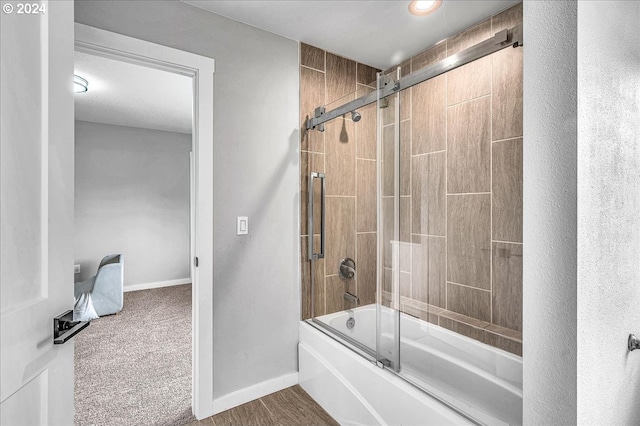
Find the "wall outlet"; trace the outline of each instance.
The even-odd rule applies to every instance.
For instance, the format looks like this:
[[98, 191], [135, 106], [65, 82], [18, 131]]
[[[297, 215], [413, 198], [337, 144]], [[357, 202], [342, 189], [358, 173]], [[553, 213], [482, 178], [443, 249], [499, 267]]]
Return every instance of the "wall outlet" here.
[[81, 268], [80, 264], [75, 264], [74, 267], [74, 273], [77, 274], [81, 272]]

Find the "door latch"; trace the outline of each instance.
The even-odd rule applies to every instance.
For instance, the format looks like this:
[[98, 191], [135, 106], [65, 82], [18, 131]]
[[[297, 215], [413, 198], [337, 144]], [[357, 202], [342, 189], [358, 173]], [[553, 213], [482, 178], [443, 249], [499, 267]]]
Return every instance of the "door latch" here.
[[73, 321], [73, 310], [69, 310], [53, 319], [54, 344], [63, 344], [69, 340], [85, 328], [91, 323], [87, 321]]

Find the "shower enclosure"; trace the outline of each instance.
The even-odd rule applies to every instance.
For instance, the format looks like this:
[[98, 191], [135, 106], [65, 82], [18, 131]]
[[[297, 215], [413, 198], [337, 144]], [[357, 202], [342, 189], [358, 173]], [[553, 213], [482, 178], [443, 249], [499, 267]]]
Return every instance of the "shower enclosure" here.
[[[522, 23], [520, 4], [438, 44], [385, 73], [331, 54], [306, 46], [301, 72], [303, 98], [301, 103], [304, 133], [301, 150], [303, 319], [365, 358], [409, 382], [474, 423], [521, 424], [522, 236]], [[309, 88], [324, 79], [324, 94]]]

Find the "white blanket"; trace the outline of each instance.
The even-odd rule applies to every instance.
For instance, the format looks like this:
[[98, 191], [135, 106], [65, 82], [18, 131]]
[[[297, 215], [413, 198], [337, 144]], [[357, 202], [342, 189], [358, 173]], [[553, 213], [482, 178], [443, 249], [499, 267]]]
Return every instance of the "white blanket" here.
[[99, 317], [97, 314], [93, 304], [91, 293], [94, 283], [95, 277], [87, 281], [75, 284], [76, 288], [76, 294], [73, 315], [73, 321], [91, 321], [91, 320]]

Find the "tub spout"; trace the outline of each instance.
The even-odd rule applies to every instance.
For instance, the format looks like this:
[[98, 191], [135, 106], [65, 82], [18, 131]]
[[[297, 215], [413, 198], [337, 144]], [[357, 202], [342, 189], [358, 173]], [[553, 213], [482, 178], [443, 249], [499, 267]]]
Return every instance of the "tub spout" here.
[[356, 296], [348, 292], [345, 292], [343, 296], [344, 300], [353, 303], [358, 304], [359, 302], [359, 298]]

